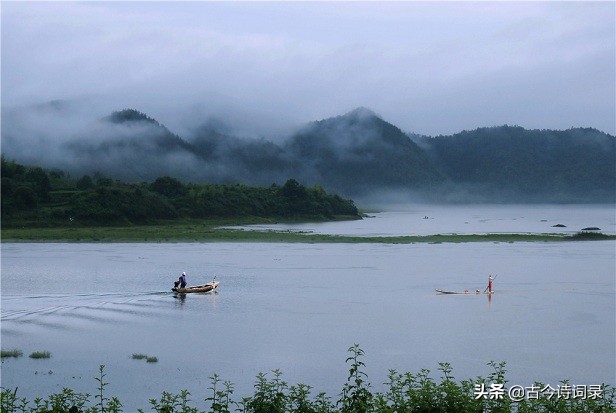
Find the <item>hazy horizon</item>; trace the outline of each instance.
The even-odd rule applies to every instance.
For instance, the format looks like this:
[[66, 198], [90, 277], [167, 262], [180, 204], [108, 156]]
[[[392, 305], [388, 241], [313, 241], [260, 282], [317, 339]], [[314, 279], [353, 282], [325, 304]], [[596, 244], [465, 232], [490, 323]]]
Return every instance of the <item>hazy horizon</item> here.
[[[343, 114], [357, 107], [366, 107], [406, 132], [434, 136], [505, 124], [518, 125], [528, 129], [568, 129], [572, 127], [592, 127], [615, 136], [616, 130], [614, 2], [453, 2], [319, 3], [155, 2], [3, 2], [2, 7], [2, 111], [59, 100], [68, 102], [91, 119], [125, 108], [133, 108], [148, 114], [182, 137], [208, 119], [223, 119], [237, 135], [274, 139], [288, 134], [305, 123]], [[74, 123], [80, 127], [86, 121], [71, 114], [51, 135], [60, 135]], [[11, 128], [3, 115], [3, 126]]]

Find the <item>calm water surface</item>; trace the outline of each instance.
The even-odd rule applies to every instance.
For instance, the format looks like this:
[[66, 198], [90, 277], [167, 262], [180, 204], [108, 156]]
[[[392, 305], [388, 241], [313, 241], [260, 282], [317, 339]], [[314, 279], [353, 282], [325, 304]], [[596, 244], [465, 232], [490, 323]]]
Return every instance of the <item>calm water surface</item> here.
[[[110, 394], [119, 396], [128, 412], [147, 407], [147, 399], [160, 396], [160, 392], [188, 389], [198, 401], [206, 397], [209, 377], [215, 373], [235, 383], [237, 399], [249, 394], [257, 373], [279, 368], [289, 383], [303, 382], [336, 398], [347, 376], [346, 349], [358, 342], [366, 352], [367, 373], [375, 389], [381, 391], [389, 368], [415, 372], [428, 367], [438, 379], [438, 362], [447, 361], [453, 365], [455, 376], [460, 379], [489, 374], [488, 360], [507, 361], [509, 383], [527, 386], [538, 380], [555, 385], [566, 377], [574, 384], [615, 383], [616, 335], [615, 242], [425, 244], [398, 245], [360, 244], [177, 243], [173, 244], [2, 244], [2, 349], [20, 348], [25, 357], [2, 361], [2, 387], [18, 388], [22, 396], [44, 396], [65, 386], [93, 394], [98, 365], [105, 363]], [[218, 294], [188, 295], [183, 300], [167, 291], [180, 271], [187, 271], [189, 284], [206, 282], [215, 274], [221, 282]], [[496, 275], [494, 296], [442, 296], [434, 294], [434, 288], [483, 290], [489, 273]], [[26, 356], [37, 349], [51, 351], [51, 360], [32, 360]], [[133, 352], [158, 356], [158, 364], [130, 359]], [[600, 214], [584, 225], [607, 225], [610, 218]], [[383, 219], [384, 233], [390, 224], [387, 219], [376, 217], [370, 223]]]
[[521, 233], [546, 233], [573, 234], [585, 228], [595, 227], [607, 234], [616, 234], [616, 213], [613, 205], [538, 205], [534, 206], [518, 205], [465, 205], [459, 206], [435, 205], [417, 205], [412, 207], [404, 206], [389, 209], [385, 212], [367, 214], [370, 218], [356, 221], [263, 225], [253, 225], [242, 227], [249, 229], [295, 231], [356, 236], [393, 236], [416, 235], [449, 234]]

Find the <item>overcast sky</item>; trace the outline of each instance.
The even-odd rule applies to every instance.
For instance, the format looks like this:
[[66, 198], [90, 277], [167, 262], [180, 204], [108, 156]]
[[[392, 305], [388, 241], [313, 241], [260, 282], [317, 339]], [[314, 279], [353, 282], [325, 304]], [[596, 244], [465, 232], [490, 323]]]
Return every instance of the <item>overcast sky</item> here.
[[431, 135], [448, 134], [484, 126], [508, 124], [532, 128], [594, 127], [612, 134], [616, 134], [615, 2], [360, 2], [284, 2], [87, 2], [1, 2], [2, 32], [2, 108], [33, 104], [56, 99], [83, 102], [101, 112], [129, 107], [141, 110], [178, 132], [209, 116], [225, 117], [245, 129], [245, 134], [275, 134], [306, 122], [342, 114], [358, 106], [366, 106], [405, 131]]

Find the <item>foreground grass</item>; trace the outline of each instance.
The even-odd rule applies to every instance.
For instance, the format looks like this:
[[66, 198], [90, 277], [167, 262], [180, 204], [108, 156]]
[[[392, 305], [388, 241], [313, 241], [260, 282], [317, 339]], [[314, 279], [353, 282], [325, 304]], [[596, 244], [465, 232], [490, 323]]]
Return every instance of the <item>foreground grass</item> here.
[[[304, 384], [290, 385], [283, 381], [281, 371], [273, 370], [273, 379], [262, 373], [257, 375], [253, 396], [234, 399], [234, 385], [213, 374], [205, 401], [209, 407], [205, 410], [198, 409], [194, 404], [188, 391], [184, 390], [177, 394], [163, 392], [160, 399], [149, 399], [150, 409], [158, 413], [229, 413], [233, 411], [248, 413], [519, 413], [615, 413], [616, 390], [608, 385], [598, 385], [600, 391], [579, 393], [576, 387], [565, 381], [555, 386], [536, 383], [528, 387], [528, 396], [512, 396], [506, 376], [505, 363], [490, 362], [493, 371], [485, 377], [458, 381], [453, 377], [451, 366], [447, 363], [439, 363], [440, 381], [433, 380], [428, 370], [423, 369], [417, 374], [389, 371], [385, 392], [373, 392], [367, 376], [364, 372], [363, 351], [357, 344], [348, 349], [349, 376], [336, 400], [324, 393], [312, 394], [312, 387]], [[101, 365], [96, 380], [99, 384], [92, 401], [89, 394], [82, 394], [66, 388], [60, 393], [51, 395], [46, 399], [37, 398], [32, 401], [17, 396], [17, 390], [2, 389], [0, 396], [1, 412], [42, 413], [97, 413], [101, 412], [118, 413], [124, 410], [119, 398], [106, 396], [105, 366]]]
[[572, 236], [559, 234], [440, 234], [424, 236], [385, 236], [373, 237], [345, 236], [284, 231], [259, 231], [223, 228], [221, 226], [261, 223], [272, 223], [272, 220], [249, 220], [239, 221], [212, 220], [200, 221], [173, 222], [140, 226], [88, 227], [8, 228], [2, 229], [2, 242], [290, 242], [313, 243], [381, 243], [394, 244], [460, 242], [523, 242], [540, 241], [544, 242], [574, 240], [615, 240], [616, 236], [593, 233], [580, 233]]

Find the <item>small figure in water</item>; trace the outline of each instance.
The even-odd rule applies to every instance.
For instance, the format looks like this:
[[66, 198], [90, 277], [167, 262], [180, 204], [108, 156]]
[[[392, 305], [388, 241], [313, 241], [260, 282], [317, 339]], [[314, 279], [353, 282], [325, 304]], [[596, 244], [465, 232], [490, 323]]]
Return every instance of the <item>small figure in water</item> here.
[[493, 278], [490, 274], [489, 276], [488, 285], [486, 289], [490, 295], [493, 292], [492, 287]]

